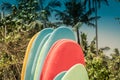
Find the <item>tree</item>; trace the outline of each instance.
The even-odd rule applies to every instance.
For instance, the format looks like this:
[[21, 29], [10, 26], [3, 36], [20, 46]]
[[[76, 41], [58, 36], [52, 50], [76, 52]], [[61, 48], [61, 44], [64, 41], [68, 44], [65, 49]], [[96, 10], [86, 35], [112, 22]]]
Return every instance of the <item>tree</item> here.
[[98, 56], [98, 24], [97, 19], [98, 13], [97, 12], [99, 11], [97, 11], [101, 6], [102, 1], [103, 2], [107, 5], [109, 5], [108, 2], [108, 0], [85, 0], [85, 3], [84, 3], [86, 6], [86, 3], [90, 11], [91, 8], [94, 8], [95, 10], [95, 17], [96, 15], [95, 23], [96, 31], [95, 29], [96, 33], [96, 53]]
[[37, 4], [39, 4], [34, 0], [28, 0], [30, 1], [24, 0], [26, 1], [23, 0], [21, 1], [19, 1], [17, 6], [14, 5], [13, 8], [13, 14], [15, 19], [21, 19], [22, 23], [27, 24], [32, 23], [30, 22], [34, 21], [39, 17], [36, 11], [37, 7], [38, 8]]
[[116, 47], [114, 50], [114, 53], [111, 54], [111, 58], [109, 64], [109, 70], [111, 71], [110, 78], [112, 80], [119, 80], [120, 78], [120, 73], [119, 75], [120, 69], [120, 53], [118, 49]]
[[[31, 9], [31, 7], [34, 7], [34, 10], [27, 10], [30, 11], [34, 11], [38, 14], [36, 15], [40, 17], [36, 18], [38, 19], [42, 20], [40, 21], [44, 23], [44, 28], [48, 27], [47, 24], [48, 20], [49, 22], [49, 17], [50, 17], [54, 9], [55, 8], [60, 6], [60, 4], [58, 0], [52, 0], [48, 2], [49, 1], [41, 0], [21, 0], [23, 1], [19, 0], [18, 1], [18, 3], [23, 3], [23, 5], [21, 6], [25, 7], [26, 10], [26, 6], [23, 6], [27, 4], [29, 9]], [[24, 9], [23, 7], [22, 12]], [[34, 4], [35, 2], [35, 6]], [[21, 9], [21, 8], [20, 7], [20, 9]], [[21, 12], [21, 11], [20, 10], [20, 12]], [[27, 13], [28, 15], [28, 12]], [[23, 14], [22, 13], [22, 15], [23, 15]]]
[[79, 2], [76, 0], [70, 0], [65, 2], [64, 1], [65, 9], [63, 11], [57, 10], [56, 9], [57, 15], [56, 13], [56, 18], [63, 22], [63, 24], [69, 25], [76, 28], [77, 35], [78, 41], [79, 45], [80, 44], [79, 33], [79, 27], [81, 27], [81, 22], [83, 24], [84, 23], [91, 26], [95, 26], [94, 25], [92, 22], [95, 18], [96, 17], [91, 17], [91, 16], [94, 11], [94, 10], [92, 7], [91, 9], [87, 11], [85, 8], [85, 4], [84, 6], [83, 2], [79, 1]]

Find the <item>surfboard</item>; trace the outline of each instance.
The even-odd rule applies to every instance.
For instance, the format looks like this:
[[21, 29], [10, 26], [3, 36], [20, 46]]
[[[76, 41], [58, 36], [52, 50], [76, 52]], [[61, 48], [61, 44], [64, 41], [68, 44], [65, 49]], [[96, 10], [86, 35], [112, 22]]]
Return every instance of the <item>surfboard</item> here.
[[39, 80], [41, 71], [44, 63], [44, 61], [47, 55], [49, 50], [53, 44], [55, 42], [60, 39], [71, 39], [75, 41], [76, 41], [76, 39], [74, 33], [70, 28], [64, 27], [60, 27], [56, 29], [51, 33], [51, 34], [47, 41], [46, 42], [43, 46], [40, 53], [37, 63], [35, 71], [34, 80]]
[[56, 75], [63, 71], [66, 71], [74, 65], [78, 63], [80, 63], [84, 65], [85, 65], [84, 56], [82, 49], [77, 43], [77, 42], [74, 41], [69, 39], [61, 39], [63, 40], [58, 40], [55, 44], [55, 46], [53, 43], [53, 45], [48, 53], [47, 57], [46, 58], [41, 72], [40, 79], [41, 80], [53, 80]]
[[66, 71], [62, 71], [64, 72], [61, 72], [55, 76], [56, 77], [52, 80], [61, 80], [64, 75], [65, 75]]
[[80, 64], [76, 64], [70, 68], [65, 74], [62, 78], [61, 80], [89, 80], [87, 72], [84, 66], [85, 65]]
[[36, 54], [39, 46], [40, 45], [42, 40], [45, 36], [53, 31], [53, 29], [49, 28], [44, 28], [46, 29], [41, 30], [36, 38], [33, 43], [29, 54], [28, 57], [26, 68], [25, 73], [25, 80], [30, 80], [31, 72], [34, 60]]
[[41, 42], [41, 44], [39, 46], [36, 54], [35, 57], [32, 68], [31, 73], [30, 80], [33, 80], [35, 72], [36, 65], [39, 55], [40, 52], [42, 47], [43, 47], [44, 44], [48, 39], [51, 33], [50, 33], [46, 35]]
[[29, 42], [26, 50], [24, 59], [22, 69], [21, 76], [21, 80], [24, 80], [25, 75], [26, 63], [27, 65], [28, 56], [30, 52], [32, 45], [35, 39], [38, 34], [37, 32], [31, 39]]

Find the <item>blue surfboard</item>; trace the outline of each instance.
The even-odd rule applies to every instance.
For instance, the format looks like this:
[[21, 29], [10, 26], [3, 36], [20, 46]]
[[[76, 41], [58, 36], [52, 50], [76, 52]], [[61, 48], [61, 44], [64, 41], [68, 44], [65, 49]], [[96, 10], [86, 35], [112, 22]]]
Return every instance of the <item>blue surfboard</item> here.
[[31, 50], [29, 54], [27, 63], [26, 67], [25, 76], [25, 80], [30, 80], [31, 72], [34, 60], [36, 53], [38, 48], [41, 43], [42, 40], [45, 36], [53, 31], [53, 29], [49, 28], [45, 28], [47, 29], [44, 29], [41, 31], [40, 32], [33, 43], [32, 46]]
[[39, 33], [40, 32], [37, 33], [33, 36], [29, 42], [29, 43], [26, 50], [24, 59], [22, 68], [21, 75], [21, 80], [24, 80], [26, 67], [29, 54], [31, 50], [33, 42], [34, 42]]
[[41, 44], [39, 46], [36, 54], [34, 60], [31, 72], [30, 80], [33, 80], [35, 72], [37, 60], [38, 60], [39, 54], [41, 50], [41, 49], [46, 41], [47, 41], [51, 33], [50, 33], [46, 35], [41, 42]]

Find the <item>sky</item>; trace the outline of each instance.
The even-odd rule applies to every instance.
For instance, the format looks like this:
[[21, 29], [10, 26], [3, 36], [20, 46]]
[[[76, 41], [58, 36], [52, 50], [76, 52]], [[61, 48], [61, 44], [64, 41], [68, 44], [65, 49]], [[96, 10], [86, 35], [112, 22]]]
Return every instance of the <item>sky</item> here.
[[[119, 25], [118, 21], [115, 20], [116, 17], [120, 17], [120, 2], [116, 2], [115, 0], [108, 0], [109, 2], [109, 6], [107, 6], [103, 4], [99, 10], [98, 11], [98, 16], [102, 16], [101, 17], [98, 21], [98, 38], [99, 48], [108, 46], [109, 47], [110, 47], [112, 51], [114, 48], [118, 48], [120, 51], [120, 23]], [[88, 36], [89, 43], [95, 36], [95, 29], [93, 28], [91, 28], [85, 25], [83, 25], [80, 29], [80, 33], [81, 31], [86, 33]], [[0, 5], [2, 1], [11, 2], [13, 4], [17, 3], [16, 2], [16, 0], [0, 0]]]
[[[114, 48], [118, 48], [120, 51], [120, 23], [119, 25], [118, 21], [115, 20], [116, 17], [120, 17], [120, 2], [116, 2], [115, 0], [109, 0], [109, 6], [103, 5], [101, 7], [98, 11], [98, 16], [102, 16], [101, 17], [98, 21], [98, 38], [99, 48], [108, 46], [109, 48], [110, 46], [111, 50], [112, 52]], [[95, 35], [95, 29], [93, 28], [88, 27], [84, 25], [84, 26], [79, 30], [86, 33], [87, 35], [88, 33], [88, 37], [89, 41], [91, 41]]]

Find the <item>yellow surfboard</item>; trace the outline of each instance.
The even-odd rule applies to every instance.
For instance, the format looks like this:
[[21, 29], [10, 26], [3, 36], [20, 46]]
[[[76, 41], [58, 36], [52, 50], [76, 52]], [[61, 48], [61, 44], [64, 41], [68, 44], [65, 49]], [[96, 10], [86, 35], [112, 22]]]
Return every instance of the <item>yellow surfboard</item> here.
[[39, 33], [40, 32], [37, 33], [33, 36], [29, 42], [29, 43], [27, 47], [24, 59], [22, 70], [21, 75], [21, 80], [24, 80], [26, 67], [27, 62], [28, 58], [32, 45], [32, 44]]

